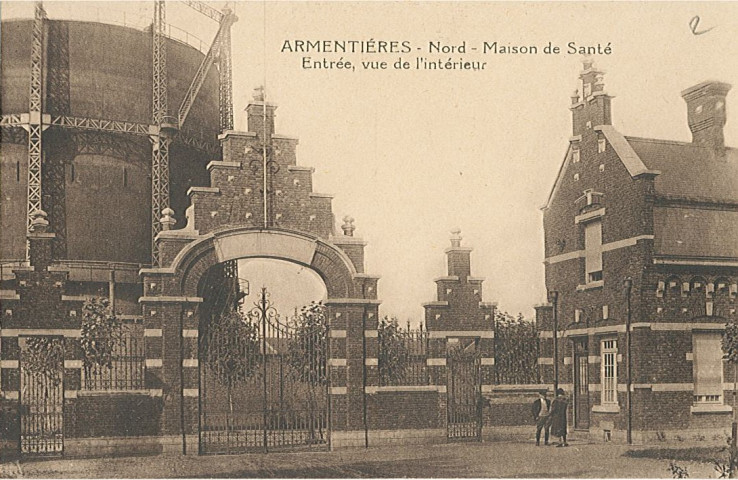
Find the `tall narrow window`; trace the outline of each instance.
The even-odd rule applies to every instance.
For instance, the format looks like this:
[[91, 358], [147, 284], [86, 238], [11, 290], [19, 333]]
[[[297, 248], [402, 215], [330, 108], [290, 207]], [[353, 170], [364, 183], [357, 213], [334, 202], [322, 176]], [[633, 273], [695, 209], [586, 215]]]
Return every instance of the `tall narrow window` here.
[[599, 220], [585, 224], [585, 258], [586, 284], [603, 280], [602, 267], [602, 224]]
[[693, 364], [694, 386], [694, 403], [722, 403], [723, 387], [723, 366], [721, 342], [721, 333], [700, 332], [693, 335]]
[[601, 404], [618, 404], [617, 395], [617, 374], [618, 369], [617, 360], [617, 340], [611, 339], [601, 341], [601, 371], [602, 393]]

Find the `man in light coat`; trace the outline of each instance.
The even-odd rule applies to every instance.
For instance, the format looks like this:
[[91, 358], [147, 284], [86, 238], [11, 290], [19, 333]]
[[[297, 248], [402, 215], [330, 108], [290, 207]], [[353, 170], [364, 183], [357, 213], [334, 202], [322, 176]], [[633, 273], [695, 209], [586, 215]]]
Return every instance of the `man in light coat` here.
[[536, 422], [536, 446], [540, 445], [541, 430], [544, 430], [544, 444], [549, 446], [549, 438], [551, 426], [550, 409], [551, 401], [547, 398], [545, 390], [539, 393], [539, 398], [534, 401], [532, 405], [532, 412], [534, 419]]

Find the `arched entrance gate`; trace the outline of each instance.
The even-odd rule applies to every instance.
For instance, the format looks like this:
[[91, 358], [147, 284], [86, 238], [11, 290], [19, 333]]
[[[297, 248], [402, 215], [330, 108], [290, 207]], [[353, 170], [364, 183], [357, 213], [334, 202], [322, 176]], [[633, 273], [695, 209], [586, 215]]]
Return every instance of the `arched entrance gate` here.
[[[159, 267], [141, 270], [144, 291], [141, 299], [146, 335], [146, 358], [147, 386], [158, 389], [162, 398], [162, 432], [172, 445], [181, 443], [188, 453], [233, 452], [297, 446], [326, 447], [330, 444], [354, 444], [365, 436], [364, 387], [379, 385], [376, 364], [378, 309], [376, 290], [378, 277], [364, 273], [364, 242], [353, 236], [353, 219], [344, 219], [343, 234], [335, 235], [330, 196], [312, 192], [312, 168], [296, 166], [295, 139], [272, 134], [274, 106], [257, 100], [247, 107], [250, 132], [226, 132], [220, 136], [224, 160], [208, 164], [211, 187], [191, 187], [185, 228], [172, 231], [175, 221], [171, 210], [163, 211], [162, 230], [158, 235]], [[326, 353], [314, 370], [294, 383], [294, 389], [313, 396], [312, 412], [298, 412], [304, 400], [286, 408], [282, 389], [282, 407], [275, 407], [274, 396], [263, 390], [267, 383], [280, 378], [272, 367], [288, 349], [263, 328], [255, 335], [261, 346], [251, 345], [261, 369], [261, 385], [257, 379], [245, 395], [262, 407], [258, 415], [233, 416], [219, 423], [208, 408], [213, 378], [203, 380], [203, 327], [204, 317], [202, 281], [208, 269], [248, 258], [278, 259], [310, 268], [321, 277], [327, 292], [326, 308], [327, 328], [323, 338], [312, 336], [312, 341], [324, 343]], [[295, 332], [282, 332], [294, 338]], [[217, 437], [224, 430], [229, 435]]]
[[[198, 447], [201, 453], [229, 453], [300, 446], [327, 447], [331, 430], [358, 430], [363, 428], [362, 407], [363, 397], [362, 350], [348, 347], [349, 337], [362, 341], [364, 329], [371, 329], [370, 322], [376, 323], [378, 302], [375, 298], [377, 278], [357, 273], [349, 257], [336, 246], [309, 235], [283, 230], [267, 230], [242, 227], [220, 231], [187, 244], [168, 268], [144, 270], [146, 295], [142, 299], [147, 331], [161, 329], [161, 343], [147, 339], [147, 358], [161, 355], [161, 364], [147, 360], [147, 373], [157, 378], [163, 389], [165, 434], [183, 434], [188, 450]], [[310, 375], [324, 375], [324, 380], [309, 378], [299, 382], [290, 377], [289, 395], [313, 395], [313, 399], [288, 406], [276, 407], [273, 394], [259, 388], [272, 389], [274, 381], [286, 380], [278, 372], [281, 353], [276, 342], [276, 332], [259, 331], [254, 360], [267, 369], [265, 375], [236, 385], [246, 388], [253, 408], [241, 416], [238, 425], [226, 423], [224, 412], [208, 410], [207, 399], [214, 400], [212, 378], [206, 384], [201, 346], [200, 305], [203, 299], [198, 294], [198, 285], [204, 272], [216, 265], [240, 258], [270, 258], [290, 261], [311, 268], [319, 274], [327, 287], [326, 315], [329, 325], [324, 337], [315, 334], [310, 341], [323, 344], [310, 347], [326, 350], [325, 371], [318, 364]], [[306, 412], [299, 409], [312, 404], [312, 411]], [[289, 339], [294, 339], [296, 332], [285, 332]]]

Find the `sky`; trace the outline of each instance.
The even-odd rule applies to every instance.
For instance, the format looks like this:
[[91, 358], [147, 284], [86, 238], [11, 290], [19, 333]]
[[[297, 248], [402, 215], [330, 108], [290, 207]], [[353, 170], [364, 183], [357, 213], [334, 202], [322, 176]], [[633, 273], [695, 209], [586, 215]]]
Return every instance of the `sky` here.
[[[570, 95], [577, 87], [582, 55], [566, 53], [566, 44], [611, 46], [611, 54], [593, 55], [596, 65], [605, 70], [605, 90], [613, 96], [613, 124], [624, 135], [690, 141], [681, 91], [709, 78], [738, 85], [738, 3], [730, 2], [545, 2], [230, 2], [239, 19], [232, 28], [235, 128], [245, 130], [245, 107], [254, 87], [265, 84], [268, 100], [277, 104], [276, 132], [299, 137], [298, 164], [315, 167], [314, 191], [335, 195], [333, 202], [338, 232], [344, 214], [355, 217], [356, 235], [366, 240], [366, 272], [382, 276], [379, 282], [380, 314], [418, 321], [423, 315], [422, 303], [436, 299], [434, 278], [446, 275], [445, 254], [452, 228], [461, 228], [464, 246], [472, 246], [472, 275], [484, 278], [484, 301], [497, 302], [500, 309], [533, 317], [533, 306], [545, 301], [542, 211], [571, 136]], [[408, 42], [412, 48], [408, 53], [351, 53], [342, 56], [356, 65], [356, 70], [303, 69], [302, 56], [338, 60], [342, 54], [282, 52], [286, 40], [364, 40]], [[153, 2], [84, 2], [84, 7], [66, 2], [45, 2], [49, 17], [120, 22], [125, 11], [129, 23], [137, 16], [151, 19]], [[167, 22], [210, 43], [217, 25], [184, 5], [172, 2], [167, 9]], [[392, 69], [400, 56], [414, 64], [416, 57], [487, 62], [485, 69], [476, 71]], [[737, 97], [734, 91], [727, 98], [726, 144], [738, 147]], [[482, 53], [484, 44], [538, 46], [538, 54]], [[32, 3], [2, 2], [2, 17], [31, 16]], [[428, 53], [430, 41], [459, 46], [465, 41], [466, 53]], [[363, 70], [361, 61], [388, 61], [387, 70]], [[562, 47], [559, 55], [541, 53], [547, 43]], [[210, 3], [220, 10], [225, 2]], [[310, 287], [313, 297], [322, 289]]]

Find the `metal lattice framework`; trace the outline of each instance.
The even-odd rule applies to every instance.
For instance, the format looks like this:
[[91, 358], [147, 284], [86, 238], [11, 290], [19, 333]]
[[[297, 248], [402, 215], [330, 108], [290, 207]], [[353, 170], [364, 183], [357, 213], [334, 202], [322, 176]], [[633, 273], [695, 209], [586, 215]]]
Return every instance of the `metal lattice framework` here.
[[169, 207], [169, 139], [162, 128], [167, 120], [168, 104], [167, 75], [167, 59], [164, 32], [166, 16], [166, 9], [164, 0], [155, 0], [154, 5], [154, 22], [152, 30], [153, 40], [152, 44], [153, 74], [153, 103], [152, 108], [153, 124], [157, 127], [151, 136], [152, 144], [152, 194], [151, 198], [152, 212], [151, 220], [152, 232], [151, 238], [152, 264], [159, 265], [159, 254], [156, 242], [156, 236], [161, 230], [160, 218], [164, 209]]
[[[48, 213], [51, 231], [56, 235], [51, 247], [54, 258], [67, 258], [66, 199], [66, 182], [64, 182], [66, 165], [73, 161], [74, 155], [70, 130], [52, 129], [45, 139], [47, 150], [56, 153], [44, 159], [42, 173], [42, 182], [44, 186], [42, 198], [43, 209]], [[47, 45], [47, 77], [46, 110], [53, 115], [68, 115], [71, 109], [70, 94], [69, 47], [69, 24], [62, 22], [48, 22], [49, 38]]]
[[[0, 126], [3, 130], [3, 136], [13, 142], [25, 141], [18, 132], [27, 132], [28, 158], [27, 225], [29, 232], [33, 214], [43, 208], [44, 188], [55, 189], [54, 183], [64, 182], [63, 168], [49, 168], [43, 166], [43, 132], [50, 127], [79, 131], [103, 132], [145, 136], [151, 140], [152, 198], [152, 263], [158, 263], [155, 239], [161, 229], [159, 221], [162, 210], [169, 207], [169, 146], [175, 141], [210, 156], [217, 156], [221, 149], [216, 142], [180, 129], [185, 121], [211, 66], [217, 61], [219, 65], [219, 105], [221, 129], [233, 129], [232, 80], [230, 45], [230, 28], [237, 19], [227, 7], [222, 13], [200, 1], [181, 2], [220, 24], [208, 53], [195, 74], [176, 118], [168, 117], [167, 65], [165, 33], [166, 25], [166, 0], [154, 0], [154, 10], [152, 60], [153, 68], [152, 123], [148, 124], [108, 119], [68, 116], [68, 70], [56, 72], [52, 65], [48, 74], [56, 77], [49, 80], [51, 90], [47, 93], [44, 80], [45, 48], [59, 48], [55, 46], [47, 46], [44, 36], [46, 13], [41, 0], [35, 6], [31, 51], [31, 69], [28, 113], [5, 113], [0, 116]], [[48, 94], [53, 107], [51, 115], [45, 111], [45, 98]], [[49, 169], [48, 175], [42, 175], [42, 168]], [[66, 91], [66, 98], [59, 98], [59, 94]], [[50, 184], [42, 188], [43, 179]], [[57, 79], [58, 74], [67, 76]]]
[[219, 87], [220, 123], [221, 131], [233, 129], [234, 122], [233, 115], [232, 80], [231, 43], [231, 35], [230, 26], [237, 19], [232, 15], [227, 15], [228, 28], [224, 29], [221, 41], [220, 40], [219, 59], [220, 66], [219, 74], [220, 78]]
[[27, 230], [30, 234], [33, 215], [42, 209], [42, 189], [41, 180], [42, 158], [42, 135], [43, 127], [42, 123], [43, 101], [43, 86], [44, 22], [47, 14], [39, 1], [35, 6], [31, 52], [31, 69], [29, 99], [29, 120], [27, 125], [28, 137], [28, 161]]

